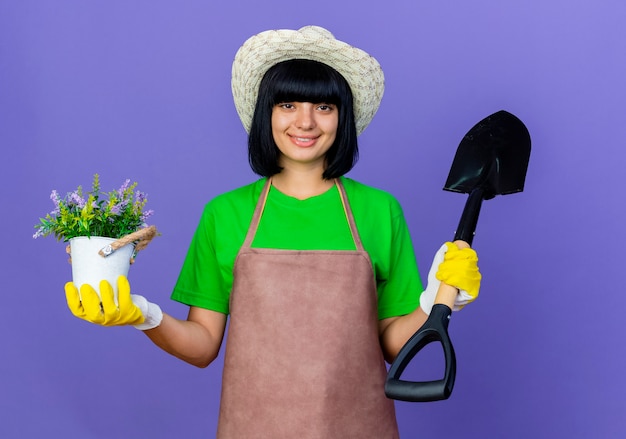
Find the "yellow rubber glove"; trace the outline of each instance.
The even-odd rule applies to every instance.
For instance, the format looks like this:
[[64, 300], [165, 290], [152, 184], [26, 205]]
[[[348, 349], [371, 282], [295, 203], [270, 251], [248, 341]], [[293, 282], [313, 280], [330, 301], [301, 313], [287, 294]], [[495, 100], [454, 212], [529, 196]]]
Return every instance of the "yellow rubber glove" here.
[[459, 249], [453, 242], [446, 242], [447, 251], [445, 252], [443, 261], [440, 264], [436, 274], [437, 279], [460, 290], [455, 303], [455, 309], [460, 309], [477, 298], [479, 293], [481, 278], [477, 263], [478, 259], [476, 252], [470, 248]]
[[114, 300], [114, 292], [110, 283], [104, 280], [99, 284], [100, 297], [90, 285], [86, 284], [82, 285], [79, 293], [73, 282], [68, 282], [65, 286], [66, 297], [68, 306], [73, 314], [77, 317], [95, 324], [106, 326], [133, 325], [141, 324], [146, 320], [140, 308], [134, 303], [130, 293], [130, 286], [125, 276], [118, 277], [118, 305]]

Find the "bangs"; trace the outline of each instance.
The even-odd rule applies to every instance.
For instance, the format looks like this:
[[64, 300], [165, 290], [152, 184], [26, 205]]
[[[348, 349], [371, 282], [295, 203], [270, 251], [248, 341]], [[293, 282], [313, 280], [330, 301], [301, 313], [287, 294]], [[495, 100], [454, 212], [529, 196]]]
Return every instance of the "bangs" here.
[[268, 72], [272, 79], [268, 83], [268, 97], [272, 106], [284, 102], [301, 102], [324, 103], [340, 105], [343, 96], [350, 92], [346, 81], [340, 74], [330, 67], [320, 62], [309, 60], [289, 60], [276, 65]]

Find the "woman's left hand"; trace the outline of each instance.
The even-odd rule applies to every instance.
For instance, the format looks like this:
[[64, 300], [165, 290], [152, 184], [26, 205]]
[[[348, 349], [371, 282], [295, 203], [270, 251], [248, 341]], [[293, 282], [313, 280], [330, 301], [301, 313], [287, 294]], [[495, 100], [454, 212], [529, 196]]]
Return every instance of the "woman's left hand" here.
[[468, 248], [460, 248], [454, 243], [446, 242], [447, 251], [445, 252], [443, 262], [440, 264], [435, 277], [440, 281], [455, 287], [459, 290], [454, 306], [454, 310], [460, 309], [477, 298], [479, 293], [481, 278], [482, 277], [477, 264], [478, 258], [475, 250]]
[[425, 313], [429, 314], [440, 286], [441, 281], [459, 290], [454, 303], [453, 310], [457, 311], [476, 299], [479, 293], [481, 278], [477, 263], [478, 259], [476, 252], [470, 248], [459, 248], [455, 243], [447, 242], [436, 252], [429, 274], [427, 287], [420, 297], [420, 306]]

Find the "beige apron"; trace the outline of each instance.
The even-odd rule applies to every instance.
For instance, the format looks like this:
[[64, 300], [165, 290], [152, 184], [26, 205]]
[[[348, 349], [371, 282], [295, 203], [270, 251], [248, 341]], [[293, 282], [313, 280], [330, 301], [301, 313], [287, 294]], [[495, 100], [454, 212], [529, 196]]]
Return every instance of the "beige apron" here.
[[379, 342], [378, 331], [376, 286], [369, 256], [364, 250], [341, 181], [337, 182], [357, 251], [303, 251], [251, 248], [271, 185], [269, 179], [259, 199], [246, 239], [237, 257], [234, 268], [234, 282], [230, 300], [231, 317], [226, 348], [219, 424], [217, 438], [222, 439], [242, 439], [259, 438], [270, 439], [293, 438], [300, 439], [399, 438], [393, 402], [383, 394], [386, 370]]

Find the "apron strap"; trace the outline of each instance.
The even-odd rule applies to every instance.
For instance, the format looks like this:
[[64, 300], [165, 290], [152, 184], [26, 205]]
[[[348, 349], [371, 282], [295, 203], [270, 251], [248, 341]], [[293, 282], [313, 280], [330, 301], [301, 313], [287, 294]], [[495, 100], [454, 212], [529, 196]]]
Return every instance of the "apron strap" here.
[[338, 177], [335, 181], [340, 193], [341, 199], [345, 214], [349, 224], [352, 235], [357, 251], [364, 251], [364, 250], [356, 224], [348, 199], [344, 186]]
[[241, 248], [250, 248], [253, 240], [256, 234], [262, 213], [265, 206], [271, 184], [271, 177], [266, 180], [255, 208], [250, 227], [249, 228], [244, 242]]
[[[259, 197], [245, 240], [241, 248], [250, 248], [256, 234], [260, 221], [269, 193], [271, 186], [271, 177], [266, 180], [266, 181]], [[335, 183], [338, 189], [345, 215], [349, 225], [352, 237], [356, 247], [357, 251], [364, 251], [364, 249], [358, 231], [345, 189], [340, 179], [335, 179]]]

